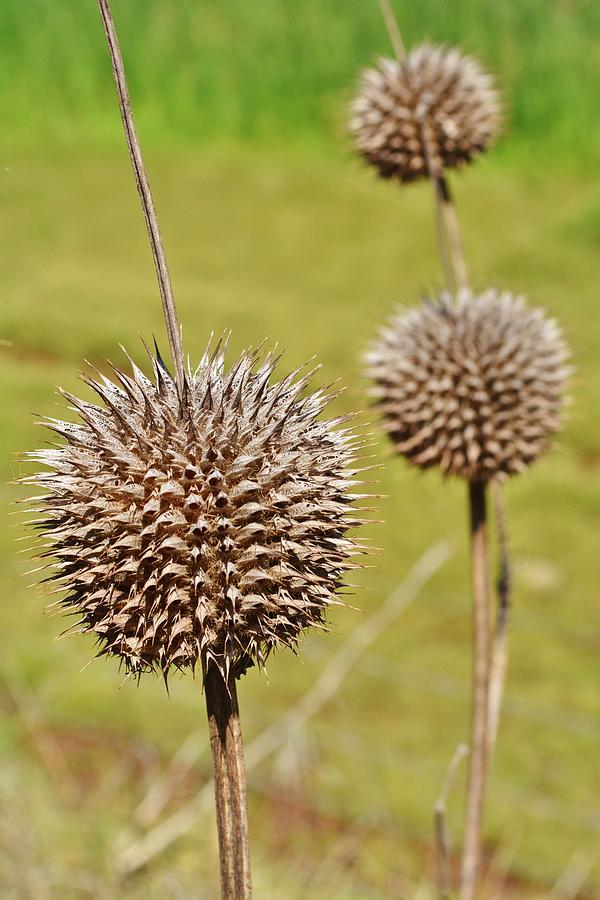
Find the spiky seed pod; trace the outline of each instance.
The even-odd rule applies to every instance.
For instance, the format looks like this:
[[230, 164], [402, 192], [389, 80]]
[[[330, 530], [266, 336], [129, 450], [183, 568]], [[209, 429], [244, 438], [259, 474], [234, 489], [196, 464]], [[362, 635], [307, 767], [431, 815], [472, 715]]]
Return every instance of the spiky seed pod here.
[[528, 309], [522, 297], [490, 290], [477, 296], [463, 290], [454, 298], [446, 294], [417, 308], [399, 312], [382, 331], [367, 358], [369, 373], [376, 383], [373, 392], [383, 415], [384, 425], [398, 452], [422, 469], [439, 466], [444, 473], [481, 481], [522, 472], [548, 447], [550, 436], [559, 428], [567, 374], [567, 349], [557, 322], [548, 319], [540, 309]]
[[466, 164], [489, 146], [499, 130], [500, 104], [492, 79], [472, 58], [463, 55], [457, 50], [425, 44], [414, 49], [404, 60], [380, 59], [376, 68], [367, 69], [363, 74], [360, 92], [353, 102], [350, 129], [355, 139], [356, 148], [367, 161], [376, 166], [382, 176], [408, 182], [430, 175], [442, 175], [444, 170]]
[[206, 354], [196, 372], [189, 373], [185, 411], [181, 413], [175, 385], [159, 358], [153, 359], [154, 381], [149, 380], [133, 363], [131, 376], [114, 368], [118, 385], [104, 377], [85, 379], [102, 399], [102, 407], [65, 394], [82, 419], [79, 425], [50, 419], [45, 423], [67, 442], [32, 455], [51, 469], [28, 479], [47, 489], [39, 500], [45, 517], [40, 526], [56, 566], [53, 577], [66, 592], [62, 605], [80, 618], [75, 629], [96, 634], [101, 652], [121, 657], [128, 671], [161, 670], [216, 664], [225, 677], [254, 660], [260, 664], [274, 647], [295, 646], [301, 632], [312, 626], [323, 627], [326, 612], [358, 546], [345, 533], [360, 521], [353, 513], [354, 460], [359, 443], [351, 428], [337, 429], [346, 419], [323, 421], [318, 418], [333, 396], [322, 390], [303, 395], [310, 376], [299, 370], [272, 384], [275, 357], [244, 354], [228, 372], [225, 368], [223, 347]]

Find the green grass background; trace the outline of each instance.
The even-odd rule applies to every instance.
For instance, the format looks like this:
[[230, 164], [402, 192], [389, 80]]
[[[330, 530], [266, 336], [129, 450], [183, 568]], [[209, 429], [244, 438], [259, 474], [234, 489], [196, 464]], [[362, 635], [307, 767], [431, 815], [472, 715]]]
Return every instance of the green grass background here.
[[[41, 613], [48, 598], [24, 574], [32, 565], [21, 546], [23, 512], [13, 503], [24, 492], [9, 482], [26, 469], [18, 455], [46, 440], [34, 418], [59, 412], [55, 385], [86, 392], [76, 381], [83, 359], [121, 361], [119, 342], [143, 360], [140, 338], [163, 333], [153, 271], [123, 142], [95, 3], [60, 0], [3, 0], [0, 16], [0, 498], [7, 515], [0, 532], [0, 894], [9, 897], [216, 897], [216, 850], [211, 813], [135, 878], [121, 883], [114, 864], [116, 851], [138, 834], [132, 823], [135, 808], [189, 734], [205, 737], [200, 686], [189, 679], [173, 681], [170, 699], [156, 680], [123, 685], [116, 666], [103, 660], [83, 670], [93, 651], [88, 639], [53, 640], [63, 623]], [[426, 37], [460, 44], [496, 71], [507, 98], [509, 132], [491, 156], [453, 180], [473, 284], [522, 291], [561, 319], [574, 353], [573, 405], [554, 452], [507, 490], [515, 580], [510, 671], [486, 822], [486, 848], [494, 864], [489, 896], [566, 898], [556, 880], [580, 877], [580, 898], [597, 896], [600, 792], [596, 773], [600, 739], [598, 541], [600, 518], [600, 327], [597, 313], [600, 277], [600, 58], [600, 7], [591, 1], [420, 2], [396, 4], [407, 43]], [[360, 357], [366, 342], [396, 302], [410, 304], [441, 281], [427, 184], [403, 190], [379, 182], [353, 158], [344, 131], [344, 112], [357, 70], [389, 47], [375, 2], [290, 1], [112, 0], [163, 229], [188, 351], [197, 358], [212, 331], [233, 329], [232, 352], [267, 337], [284, 347], [290, 368], [315, 353], [325, 366], [317, 382], [339, 377], [348, 386], [339, 409], [366, 407]], [[463, 486], [409, 471], [376, 436], [384, 524], [371, 530], [383, 553], [362, 576], [356, 611], [336, 612], [331, 635], [308, 637], [300, 661], [284, 654], [270, 661], [267, 680], [251, 672], [240, 686], [247, 739], [277, 719], [309, 686], [358, 623], [378, 606], [428, 546], [444, 537], [456, 553], [409, 611], [371, 648], [337, 695], [288, 750], [255, 770], [251, 778], [251, 821], [257, 898], [422, 898], [432, 896], [431, 813], [448, 761], [468, 729], [470, 606]], [[166, 813], [176, 811], [206, 780], [210, 769], [207, 752], [174, 789]], [[459, 782], [450, 801], [449, 826], [459, 841], [463, 784]]]
[[[376, 0], [306, 0], [300, 5], [289, 0], [221, 0], [122, 0], [114, 10], [137, 112], [147, 137], [170, 143], [175, 140], [204, 141], [213, 137], [327, 139], [343, 123], [342, 106], [359, 68], [390, 48]], [[421, 0], [396, 2], [407, 45], [426, 38], [461, 45], [497, 72], [500, 85], [510, 99], [509, 114], [518, 141], [526, 141], [532, 152], [546, 156], [548, 147], [568, 158], [576, 154], [595, 160], [600, 134], [597, 112], [600, 93], [600, 59], [596, 50], [600, 32], [600, 6], [593, 0]], [[84, 134], [102, 138], [114, 134], [114, 109], [103, 38], [98, 29], [95, 3], [60, 0], [4, 0], [0, 9], [0, 119], [4, 136], [36, 134], [46, 140], [52, 134], [78, 143]]]

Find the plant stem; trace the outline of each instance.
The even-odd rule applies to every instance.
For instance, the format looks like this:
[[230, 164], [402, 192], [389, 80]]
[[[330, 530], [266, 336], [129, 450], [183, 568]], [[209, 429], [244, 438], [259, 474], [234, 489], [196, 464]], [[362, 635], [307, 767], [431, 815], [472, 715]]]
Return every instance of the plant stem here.
[[395, 14], [391, 6], [390, 0], [379, 0], [380, 8], [396, 58], [400, 60], [406, 57], [406, 51]]
[[137, 187], [141, 202], [148, 233], [160, 291], [169, 344], [175, 368], [177, 388], [180, 400], [184, 398], [185, 386], [184, 361], [181, 333], [163, 243], [150, 187], [133, 118], [122, 56], [108, 0], [97, 0], [111, 59], [112, 68], [117, 90], [120, 111]]
[[228, 684], [214, 664], [204, 673], [204, 687], [209, 725], [210, 744], [212, 752], [217, 825], [220, 855], [221, 885], [222, 900], [248, 900], [252, 894], [250, 867], [244, 754], [238, 707], [235, 676], [231, 675]]
[[454, 276], [455, 287], [461, 289], [468, 289], [469, 285], [466, 264], [455, 207], [447, 180], [444, 175], [431, 175], [434, 186], [436, 205], [439, 209], [439, 213], [444, 226], [446, 239], [447, 251], [450, 257]]
[[[473, 630], [473, 691], [472, 726], [465, 829], [461, 879], [461, 900], [473, 900], [477, 886], [481, 852], [481, 833], [486, 782], [490, 757], [495, 743], [507, 659], [507, 634], [510, 603], [510, 574], [506, 525], [499, 486], [495, 494], [500, 562], [500, 573], [497, 584], [498, 608], [493, 644], [490, 631], [490, 596], [486, 498], [486, 485], [474, 480], [469, 486], [474, 625]], [[453, 198], [443, 169], [432, 153], [425, 108], [420, 111], [421, 142], [428, 174], [433, 188], [438, 246], [447, 291], [453, 296], [460, 290], [469, 290], [468, 272]], [[393, 48], [399, 61], [406, 59], [406, 50], [389, 0], [380, 0], [380, 5]], [[441, 863], [440, 880], [442, 898], [449, 892], [449, 874], [444, 862], [443, 814], [439, 815], [436, 807], [436, 826]]]
[[434, 808], [434, 827], [436, 840], [437, 860], [437, 883], [439, 900], [450, 900], [451, 894], [450, 851], [446, 825], [446, 811], [448, 795], [453, 784], [459, 766], [463, 759], [469, 752], [468, 745], [460, 744], [455, 751], [445, 776], [440, 793]]
[[469, 771], [467, 793], [466, 819], [462, 861], [461, 886], [461, 900], [474, 900], [480, 867], [481, 847], [481, 833], [488, 760], [488, 736], [490, 629], [490, 603], [486, 492], [485, 484], [479, 481], [470, 481], [469, 486], [469, 497], [472, 579], [474, 621], [473, 628], [473, 701]]
[[[461, 878], [461, 900], [471, 900], [475, 897], [481, 857], [481, 835], [486, 784], [490, 762], [495, 744], [507, 663], [507, 641], [510, 600], [510, 576], [507, 532], [500, 486], [495, 484], [495, 516], [497, 520], [500, 569], [497, 585], [498, 609], [494, 633], [491, 640], [489, 569], [486, 498], [486, 485], [472, 481], [469, 485], [469, 502], [471, 527], [474, 618], [472, 722], [471, 746]], [[440, 253], [446, 273], [447, 289], [452, 293], [457, 289], [469, 290], [468, 275], [455, 208], [448, 184], [443, 175], [434, 175], [430, 168], [430, 176], [434, 189]]]
[[436, 230], [437, 235], [439, 252], [447, 290], [453, 295], [456, 288], [455, 271], [450, 250], [446, 222], [444, 214], [444, 201], [440, 198], [441, 188], [441, 179], [433, 179], [434, 193], [434, 203]]
[[[433, 157], [430, 151], [430, 139], [425, 125], [426, 111], [423, 107], [420, 113], [420, 123], [421, 141], [428, 173], [434, 189], [436, 219], [438, 242], [447, 288], [452, 294], [456, 288], [468, 288], [468, 275], [456, 213], [448, 183], [438, 164], [434, 165]], [[397, 19], [392, 8], [390, 0], [378, 0], [386, 27], [396, 58], [401, 62], [407, 59], [406, 48], [403, 41]]]
[[[455, 214], [453, 219], [454, 229], [454, 240], [450, 239], [449, 220], [447, 209], [452, 203], [447, 182], [439, 170], [439, 166], [435, 165], [430, 148], [430, 142], [423, 112], [420, 121], [420, 135], [429, 179], [433, 188], [436, 231], [439, 253], [446, 285], [446, 290], [453, 296], [458, 285], [458, 271], [464, 271], [465, 267], [460, 238], [457, 242], [456, 235], [458, 224]], [[459, 256], [457, 259], [457, 247]]]
[[496, 482], [492, 484], [498, 551], [498, 571], [496, 590], [498, 604], [491, 653], [489, 684], [489, 719], [488, 732], [489, 760], [491, 761], [496, 741], [508, 659], [508, 631], [510, 616], [511, 569], [505, 509], [500, 485]]

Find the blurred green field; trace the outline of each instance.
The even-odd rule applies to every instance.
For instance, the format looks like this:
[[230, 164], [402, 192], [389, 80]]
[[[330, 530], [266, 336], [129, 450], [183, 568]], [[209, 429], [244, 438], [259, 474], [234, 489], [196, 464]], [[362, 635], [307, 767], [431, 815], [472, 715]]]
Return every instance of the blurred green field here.
[[[146, 135], [157, 141], [203, 141], [225, 135], [235, 138], [317, 140], [329, 137], [333, 129], [343, 130], [343, 103], [359, 69], [380, 54], [391, 52], [376, 0], [305, 0], [300, 7], [289, 0], [261, 0], [252, 4], [239, 0], [128, 0], [114, 3], [114, 13], [121, 37], [133, 97]], [[575, 154], [593, 164], [599, 153], [600, 58], [596, 50], [600, 34], [600, 5], [592, 0], [418, 0], [396, 0], [395, 4], [407, 44], [426, 39], [459, 44], [499, 73], [499, 83], [510, 99], [510, 118], [516, 143], [546, 159], [549, 152], [565, 161]], [[114, 131], [113, 100], [102, 34], [97, 27], [96, 4], [51, 0], [4, 0], [0, 7], [0, 118], [3, 139], [35, 133], [46, 141], [51, 136], [77, 143], [84, 135], [103, 140]]]
[[[26, 469], [18, 455], [47, 439], [33, 420], [63, 408], [54, 386], [86, 393], [76, 377], [84, 362], [122, 361], [119, 343], [143, 361], [141, 338], [164, 334], [154, 276], [114, 105], [94, 3], [74, 8], [64, 2], [4, 0], [0, 15], [0, 496], [10, 526], [0, 528], [0, 894], [12, 898], [216, 897], [216, 848], [212, 810], [133, 878], [121, 880], [115, 862], [119, 850], [144, 834], [135, 810], [187, 739], [206, 740], [200, 684], [174, 679], [169, 698], [158, 679], [123, 684], [116, 665], [103, 661], [84, 669], [93, 654], [92, 642], [78, 637], [54, 642], [64, 623], [41, 613], [48, 598], [24, 574], [33, 564], [20, 550], [23, 490], [9, 483]], [[407, 36], [457, 40], [500, 70], [512, 97], [512, 135], [487, 159], [454, 181], [473, 284], [519, 290], [560, 318], [574, 352], [576, 370], [567, 425], [553, 453], [507, 490], [515, 571], [515, 597], [509, 677], [486, 823], [490, 896], [590, 900], [600, 892], [600, 789], [597, 776], [600, 722], [597, 534], [600, 523], [600, 328], [597, 311], [600, 276], [600, 182], [592, 164], [597, 157], [599, 64], [591, 49], [600, 32], [600, 11], [593, 3], [443, 3], [398, 4]], [[325, 367], [317, 382], [339, 377], [348, 388], [338, 404], [343, 411], [367, 407], [359, 360], [366, 342], [396, 302], [410, 304], [441, 281], [427, 184], [402, 190], [377, 182], [337, 139], [353, 71], [388, 46], [374, 4], [348, 0], [342, 17], [332, 0], [307, 0], [301, 17], [289, 3], [159, 3], [114, 0], [187, 343], [192, 359], [199, 356], [211, 333], [232, 328], [231, 352], [267, 338], [285, 348], [289, 368], [316, 354]], [[470, 608], [463, 486], [409, 471], [376, 436], [384, 524], [371, 530], [383, 554], [360, 577], [357, 607], [334, 614], [332, 635], [309, 637], [300, 660], [282, 655], [269, 662], [268, 680], [251, 671], [239, 689], [247, 741], [279, 718], [309, 687], [355, 627], [381, 603], [426, 548], [442, 538], [451, 541], [455, 554], [390, 631], [370, 648], [337, 695], [285, 750], [252, 770], [249, 796], [257, 898], [433, 898], [432, 811], [449, 759], [468, 729]], [[161, 820], [180, 809], [209, 778], [207, 747], [189, 772], [181, 759], [172, 767], [173, 787]], [[452, 795], [449, 824], [456, 840], [460, 833], [463, 784]]]

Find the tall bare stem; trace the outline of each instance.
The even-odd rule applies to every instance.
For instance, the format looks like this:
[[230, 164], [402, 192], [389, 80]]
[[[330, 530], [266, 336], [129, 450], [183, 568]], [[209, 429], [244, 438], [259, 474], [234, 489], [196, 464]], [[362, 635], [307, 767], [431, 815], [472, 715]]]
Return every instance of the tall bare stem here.
[[[213, 666], [203, 673], [213, 763], [220, 858], [222, 897], [226, 900], [248, 900], [251, 896], [251, 885], [244, 757], [235, 679], [233, 673], [227, 685], [218, 670]], [[121, 115], [136, 183], [146, 224], [161, 296], [170, 349], [175, 367], [177, 387], [180, 401], [184, 399], [186, 387], [182, 338], [160, 229], [132, 113], [124, 66], [117, 35], [108, 0], [97, 0], [108, 45]]]
[[[490, 744], [489, 730], [490, 722], [490, 673], [491, 661], [489, 563], [487, 523], [487, 489], [483, 482], [471, 481], [468, 486], [473, 604], [473, 672], [471, 737], [461, 877], [461, 900], [473, 900], [477, 887], [481, 857], [481, 836]], [[452, 278], [447, 280], [447, 290], [468, 289], [468, 276], [455, 209], [447, 182], [444, 176], [429, 169], [434, 192], [437, 217], [441, 223], [440, 254], [449, 257]], [[499, 709], [500, 697], [494, 697], [495, 708]]]
[[486, 495], [485, 484], [473, 480], [469, 485], [470, 526], [473, 604], [473, 700], [469, 773], [466, 816], [461, 875], [461, 900], [473, 900], [477, 887], [481, 853], [481, 836], [488, 758], [489, 661], [490, 657], [490, 602]]
[[501, 704], [508, 660], [508, 636], [510, 617], [511, 570], [510, 561], [510, 551], [506, 523], [506, 516], [501, 488], [497, 482], [492, 487], [498, 551], [498, 573], [496, 583], [496, 590], [498, 602], [491, 653], [489, 695], [489, 715], [488, 738], [490, 763], [492, 758], [498, 730]]
[[[500, 576], [498, 580], [498, 613], [493, 645], [490, 630], [490, 595], [486, 495], [486, 484], [472, 480], [468, 486], [473, 597], [473, 688], [471, 741], [461, 882], [461, 900], [473, 900], [477, 889], [481, 852], [481, 835], [485, 789], [489, 761], [495, 740], [505, 672], [510, 583], [509, 563], [505, 525], [499, 487], [496, 496], [496, 515], [500, 517], [498, 527], [500, 559]], [[434, 160], [426, 124], [426, 109], [421, 111], [421, 141], [434, 196], [436, 229], [441, 262], [447, 289], [450, 294], [469, 288], [468, 273], [455, 206], [444, 171]], [[380, 5], [395, 54], [400, 61], [406, 58], [406, 51], [390, 0], [380, 0]], [[444, 890], [449, 890], [447, 870]]]
[[[485, 790], [488, 769], [490, 713], [490, 671], [491, 663], [489, 562], [487, 524], [486, 484], [472, 480], [468, 486], [468, 499], [470, 524], [473, 603], [473, 676], [471, 741], [461, 879], [461, 900], [473, 900], [477, 886], [481, 853], [481, 836]], [[455, 208], [446, 178], [432, 166], [425, 129], [422, 128], [423, 143], [431, 182], [433, 187], [439, 248], [446, 279], [447, 290], [452, 294], [458, 289], [468, 289], [468, 275]], [[495, 681], [500, 690], [494, 698], [496, 717], [501, 697], [501, 682]]]
[[442, 174], [436, 175], [431, 174], [431, 179], [433, 183], [436, 206], [439, 210], [439, 214], [443, 224], [448, 254], [449, 254], [453, 271], [453, 277], [456, 288], [465, 289], [469, 286], [467, 267], [464, 255], [456, 211], [453, 200], [447, 180]]
[[185, 390], [184, 360], [181, 333], [176, 310], [173, 292], [158, 220], [134, 122], [121, 51], [108, 0], [97, 0], [108, 45], [118, 97], [120, 111], [136, 183], [142, 206], [160, 291], [169, 344], [174, 364], [179, 395], [182, 400]]
[[204, 685], [212, 754], [221, 872], [221, 895], [224, 900], [247, 900], [252, 896], [250, 865], [245, 771], [242, 736], [240, 724], [235, 677], [231, 676], [227, 685], [216, 667], [212, 665], [204, 675]]
[[446, 811], [448, 795], [454, 781], [459, 766], [462, 760], [470, 751], [466, 744], [460, 744], [455, 751], [445, 776], [440, 793], [434, 808], [434, 828], [436, 840], [437, 862], [437, 881], [439, 900], [450, 900], [452, 891], [450, 867], [450, 851], [446, 825]]
[[386, 26], [395, 55], [398, 59], [402, 59], [406, 54], [405, 46], [401, 34], [398, 23], [391, 5], [390, 0], [379, 0], [380, 9]]

